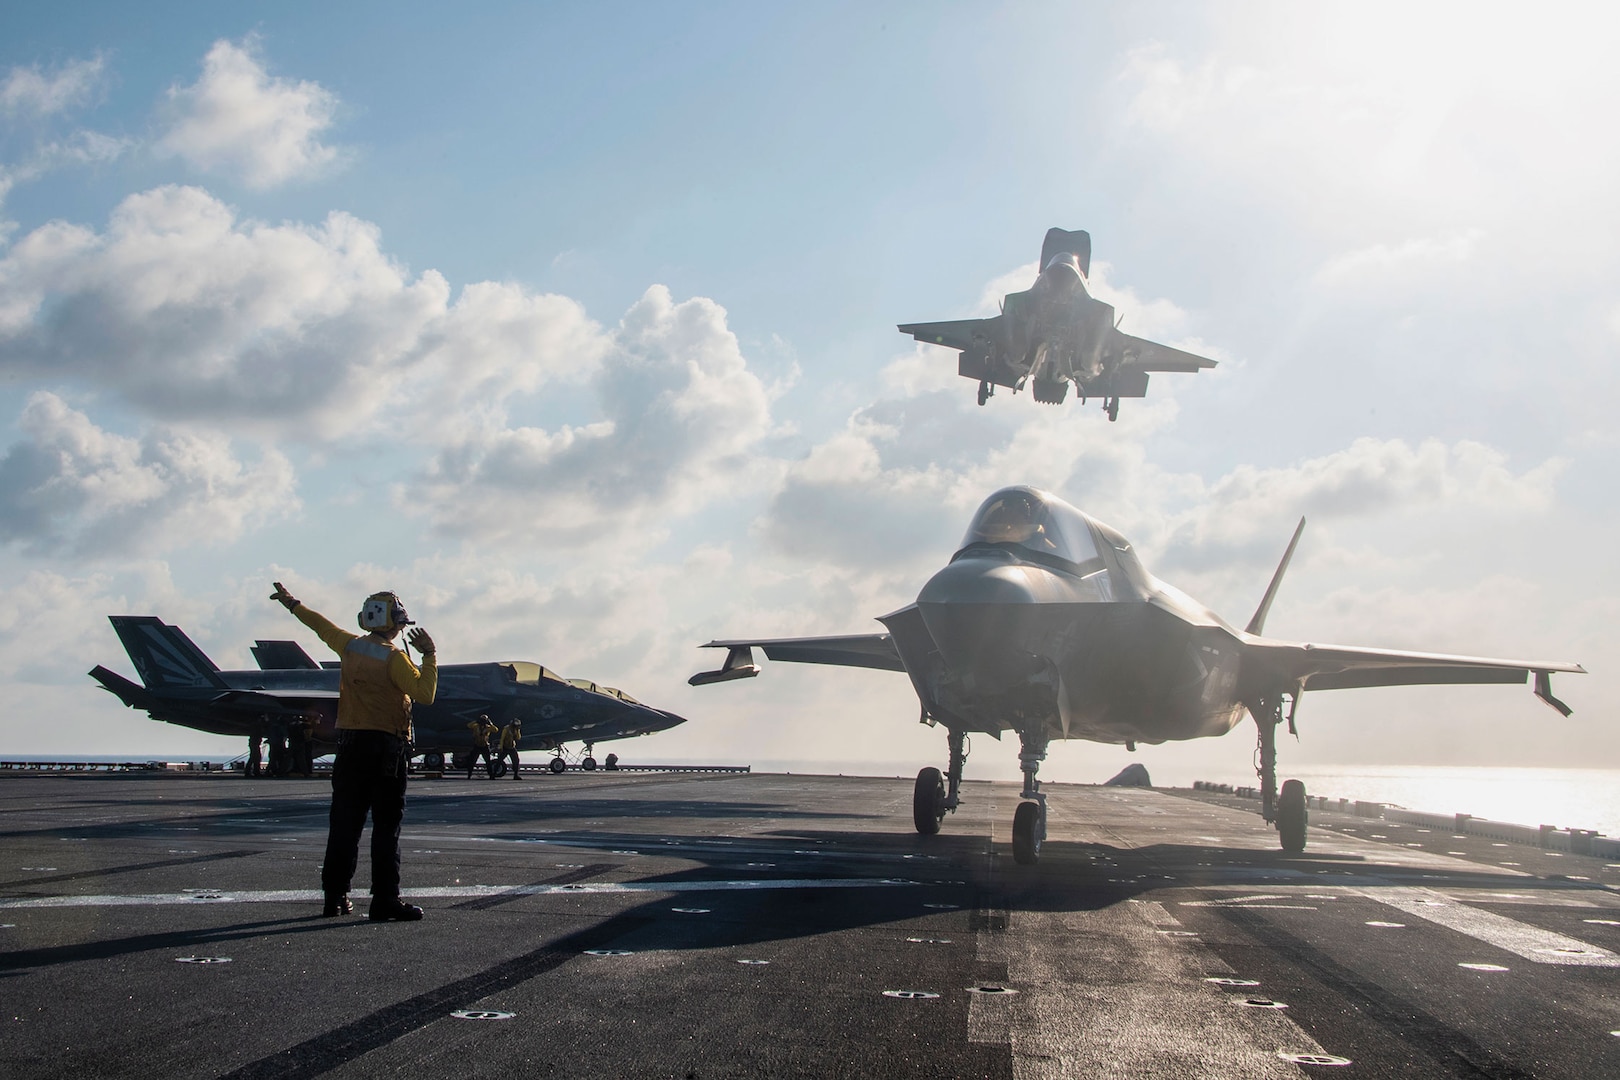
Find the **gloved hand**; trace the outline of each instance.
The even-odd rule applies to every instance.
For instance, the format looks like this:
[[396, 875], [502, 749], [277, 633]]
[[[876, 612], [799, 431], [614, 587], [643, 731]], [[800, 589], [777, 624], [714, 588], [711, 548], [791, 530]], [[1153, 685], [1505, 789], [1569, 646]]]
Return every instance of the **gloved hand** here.
[[282, 583], [274, 581], [275, 591], [269, 598], [281, 603], [291, 612], [300, 602], [290, 594]]
[[407, 632], [407, 640], [410, 646], [416, 649], [424, 656], [432, 656], [435, 652], [435, 645], [431, 637], [426, 630], [416, 626]]

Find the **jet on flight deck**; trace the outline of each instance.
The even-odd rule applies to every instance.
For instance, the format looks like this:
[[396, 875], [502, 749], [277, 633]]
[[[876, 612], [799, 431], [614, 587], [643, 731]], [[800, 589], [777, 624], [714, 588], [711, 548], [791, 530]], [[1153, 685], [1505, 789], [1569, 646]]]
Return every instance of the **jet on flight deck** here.
[[905, 671], [920, 699], [923, 722], [946, 728], [948, 768], [923, 768], [916, 778], [913, 807], [916, 831], [932, 835], [957, 804], [970, 733], [1017, 733], [1024, 784], [1013, 822], [1013, 852], [1018, 863], [1035, 863], [1045, 832], [1046, 803], [1036, 776], [1051, 739], [1077, 739], [1127, 745], [1223, 735], [1249, 713], [1258, 725], [1262, 810], [1288, 852], [1303, 851], [1308, 823], [1303, 783], [1290, 779], [1277, 791], [1275, 733], [1285, 721], [1291, 733], [1304, 691], [1421, 684], [1522, 683], [1534, 675], [1534, 695], [1567, 716], [1571, 711], [1551, 693], [1551, 672], [1585, 672], [1572, 662], [1488, 658], [1283, 641], [1262, 636], [1264, 623], [1305, 524], [1302, 519], [1253, 617], [1241, 631], [1187, 595], [1149, 574], [1124, 536], [1049, 493], [1028, 487], [1008, 487], [990, 496], [977, 511], [954, 558], [925, 584], [914, 603], [879, 619], [888, 633], [839, 637], [717, 640], [703, 646], [729, 649], [722, 668], [692, 676], [693, 686], [756, 676], [755, 646], [772, 660]]
[[1099, 397], [1110, 420], [1116, 420], [1121, 397], [1145, 397], [1151, 372], [1194, 372], [1216, 366], [1214, 361], [1121, 332], [1112, 306], [1091, 296], [1087, 288], [1091, 257], [1090, 233], [1051, 228], [1043, 241], [1038, 279], [1030, 289], [1005, 295], [1000, 315], [987, 318], [899, 325], [898, 329], [920, 341], [960, 350], [959, 375], [979, 381], [978, 402], [982, 407], [999, 385], [1017, 391], [1029, 385], [1037, 403], [1061, 404], [1072, 381], [1083, 403], [1088, 397]]
[[[109, 617], [142, 681], [141, 686], [99, 664], [88, 674], [130, 707], [145, 710], [153, 719], [219, 735], [273, 738], [297, 718], [312, 721], [315, 754], [336, 750], [336, 711], [340, 674], [338, 663], [318, 664], [293, 641], [259, 641], [252, 650], [261, 670], [223, 671], [177, 627], [150, 616]], [[414, 747], [428, 770], [443, 768], [445, 754], [470, 754], [473, 740], [467, 724], [482, 713], [501, 726], [520, 719], [523, 732], [518, 751], [554, 750], [553, 772], [565, 767], [562, 751], [565, 742], [585, 743], [584, 769], [593, 769], [592, 744], [658, 732], [686, 722], [683, 717], [642, 704], [622, 691], [582, 679], [565, 679], [535, 662], [507, 661], [439, 665], [437, 697], [431, 705], [413, 704]]]

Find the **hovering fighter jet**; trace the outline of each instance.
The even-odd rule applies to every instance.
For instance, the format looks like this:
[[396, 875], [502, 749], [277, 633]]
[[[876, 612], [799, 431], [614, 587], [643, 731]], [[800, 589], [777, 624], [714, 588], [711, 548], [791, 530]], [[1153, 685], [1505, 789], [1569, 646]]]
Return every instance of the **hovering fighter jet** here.
[[[321, 666], [292, 641], [260, 641], [253, 650], [262, 670], [223, 671], [178, 628], [149, 615], [109, 617], [142, 681], [141, 686], [99, 664], [88, 674], [130, 707], [145, 710], [154, 719], [216, 734], [273, 738], [296, 719], [312, 721], [316, 754], [336, 748], [336, 710], [340, 674], [337, 663]], [[442, 769], [445, 755], [471, 751], [472, 737], [466, 724], [483, 713], [499, 726], [521, 719], [523, 734], [518, 750], [558, 750], [569, 740], [588, 744], [583, 767], [595, 768], [589, 745], [664, 730], [685, 722], [683, 717], [644, 705], [622, 691], [581, 679], [565, 679], [534, 662], [511, 661], [440, 665], [435, 703], [413, 706], [414, 747], [428, 770]]]
[[1091, 256], [1090, 233], [1051, 228], [1043, 241], [1039, 275], [1031, 289], [1005, 295], [1000, 315], [988, 318], [899, 325], [898, 329], [920, 341], [960, 350], [959, 374], [979, 381], [978, 402], [982, 407], [1000, 385], [1016, 392], [1029, 384], [1037, 403], [1062, 404], [1072, 381], [1083, 403], [1089, 397], [1100, 398], [1110, 420], [1116, 420], [1121, 397], [1145, 397], [1150, 372], [1194, 372], [1216, 366], [1214, 361], [1120, 332], [1113, 307], [1091, 296], [1087, 288]]
[[1550, 673], [1585, 671], [1571, 662], [1499, 659], [1280, 641], [1262, 636], [1265, 620], [1303, 529], [1302, 519], [1255, 613], [1242, 631], [1146, 571], [1123, 535], [1046, 492], [1013, 486], [990, 495], [975, 515], [957, 553], [923, 587], [915, 603], [880, 618], [888, 633], [839, 637], [710, 641], [706, 646], [729, 649], [722, 668], [692, 676], [693, 686], [757, 676], [751, 649], [761, 647], [769, 659], [904, 671], [920, 697], [923, 722], [945, 726], [948, 743], [947, 769], [923, 768], [915, 781], [913, 809], [917, 832], [936, 833], [945, 814], [957, 808], [968, 733], [1018, 734], [1024, 786], [1013, 824], [1013, 853], [1018, 863], [1035, 863], [1045, 832], [1045, 799], [1036, 776], [1051, 739], [1080, 739], [1128, 746], [1221, 735], [1234, 728], [1246, 710], [1258, 726], [1263, 817], [1277, 827], [1285, 851], [1304, 850], [1307, 823], [1305, 786], [1291, 779], [1277, 792], [1275, 731], [1285, 721], [1293, 733], [1299, 700], [1306, 690], [1423, 684], [1522, 683], [1533, 673], [1535, 695], [1567, 716], [1571, 710], [1551, 694]]

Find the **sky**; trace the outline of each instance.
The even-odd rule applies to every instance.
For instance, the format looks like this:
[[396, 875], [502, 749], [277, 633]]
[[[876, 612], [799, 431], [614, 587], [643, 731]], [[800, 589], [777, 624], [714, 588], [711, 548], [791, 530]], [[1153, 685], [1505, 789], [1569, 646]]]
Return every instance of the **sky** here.
[[[908, 680], [891, 673], [767, 663], [760, 679], [695, 689], [685, 679], [721, 658], [696, 646], [713, 638], [875, 632], [949, 558], [978, 503], [1009, 483], [1046, 487], [1131, 537], [1149, 569], [1241, 625], [1255, 606], [1299, 516], [1310, 520], [1266, 631], [1298, 640], [1583, 662], [1591, 674], [1556, 681], [1576, 715], [1564, 721], [1516, 686], [1389, 689], [1307, 694], [1282, 764], [1608, 765], [1620, 750], [1616, 582], [1620, 312], [1618, 11], [1610, 5], [1067, 3], [477, 5], [355, 4], [38, 5], [9, 15], [0, 47], [0, 686], [0, 755], [224, 756], [242, 748], [128, 711], [84, 675], [96, 663], [133, 673], [105, 616], [148, 613], [180, 626], [223, 668], [249, 667], [255, 638], [314, 639], [267, 598], [273, 579], [341, 623], [370, 591], [393, 588], [438, 641], [442, 663], [521, 658], [621, 688], [690, 722], [615, 748], [627, 760], [691, 760], [901, 775], [944, 760], [943, 734], [921, 726]], [[1161, 376], [1110, 425], [1099, 409], [1002, 394], [980, 409], [951, 352], [910, 342], [894, 324], [982, 315], [1033, 278], [1042, 235], [1052, 225], [1092, 232], [1094, 289], [1135, 333], [1218, 359], [1214, 372]], [[1054, 745], [1042, 777], [1095, 782], [1138, 760], [1161, 782], [1251, 776], [1253, 725], [1222, 738], [1155, 747]], [[1016, 744], [980, 737], [968, 776], [1016, 777]]]

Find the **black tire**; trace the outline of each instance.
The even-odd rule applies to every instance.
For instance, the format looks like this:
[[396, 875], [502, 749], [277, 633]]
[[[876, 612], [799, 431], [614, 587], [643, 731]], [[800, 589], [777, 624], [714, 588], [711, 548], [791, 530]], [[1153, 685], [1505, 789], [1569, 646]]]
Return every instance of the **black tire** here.
[[1280, 835], [1282, 850], [1291, 853], [1299, 853], [1305, 850], [1308, 817], [1305, 786], [1298, 779], [1290, 779], [1283, 783], [1279, 794], [1277, 812], [1277, 828]]
[[500, 758], [491, 760], [488, 770], [490, 779], [499, 779], [505, 776], [508, 770], [507, 764], [504, 758]]
[[597, 767], [597, 760], [590, 756], [586, 756], [581, 763], [581, 767], [586, 771], [594, 771]]
[[444, 767], [444, 757], [442, 753], [432, 752], [423, 755], [422, 762], [422, 767], [424, 771], [433, 772], [442, 771]]
[[553, 774], [561, 774], [566, 770], [567, 766], [565, 760], [560, 757], [555, 757], [550, 761], [549, 768]]
[[941, 770], [928, 766], [920, 770], [915, 781], [913, 806], [915, 827], [918, 834], [929, 835], [938, 834], [944, 813], [943, 803], [945, 791]]
[[1015, 812], [1013, 824], [1013, 853], [1015, 862], [1021, 865], [1034, 865], [1038, 860], [1040, 845], [1039, 831], [1040, 821], [1040, 806], [1037, 802], [1027, 801], [1019, 804]]

